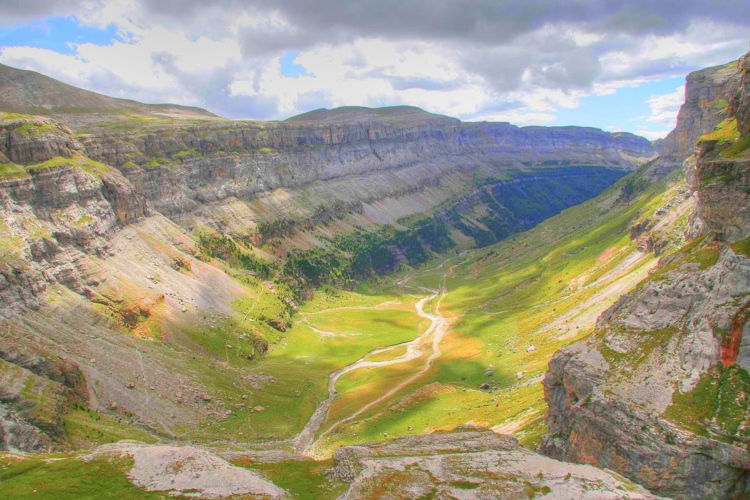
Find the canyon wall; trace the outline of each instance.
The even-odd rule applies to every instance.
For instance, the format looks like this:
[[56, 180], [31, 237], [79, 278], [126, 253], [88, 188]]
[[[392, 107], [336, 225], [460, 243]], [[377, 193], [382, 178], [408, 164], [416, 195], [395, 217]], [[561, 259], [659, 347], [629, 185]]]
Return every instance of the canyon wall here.
[[696, 116], [684, 106], [679, 119], [688, 118], [671, 138], [680, 150], [688, 140], [697, 139], [697, 146], [684, 165], [687, 182], [698, 200], [688, 230], [692, 242], [673, 253], [663, 256], [659, 266], [633, 291], [625, 295], [598, 320], [594, 335], [555, 354], [544, 382], [549, 430], [541, 449], [551, 457], [613, 469], [658, 494], [676, 498], [738, 498], [748, 494], [750, 425], [750, 364], [748, 360], [750, 293], [750, 256], [749, 247], [750, 143], [747, 126], [750, 55], [744, 56], [732, 74], [716, 82], [715, 88], [706, 85], [706, 76], [716, 74], [713, 68], [688, 78], [688, 101], [712, 100], [724, 94], [723, 113]]

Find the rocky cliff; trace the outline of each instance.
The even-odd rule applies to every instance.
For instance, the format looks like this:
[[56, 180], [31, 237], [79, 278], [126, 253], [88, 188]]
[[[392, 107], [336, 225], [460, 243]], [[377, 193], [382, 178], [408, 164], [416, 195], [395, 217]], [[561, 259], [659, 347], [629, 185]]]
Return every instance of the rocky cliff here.
[[[367, 201], [374, 188], [382, 192], [395, 189], [381, 180], [384, 174], [400, 175], [399, 188], [422, 190], [427, 181], [439, 182], [459, 171], [492, 175], [521, 168], [566, 165], [588, 165], [630, 169], [637, 160], [652, 155], [651, 146], [641, 138], [626, 134], [611, 134], [592, 129], [570, 128], [520, 128], [505, 124], [463, 124], [457, 120], [417, 111], [410, 114], [408, 120], [377, 114], [373, 110], [365, 119], [348, 121], [346, 113], [338, 115], [340, 122], [320, 123], [295, 120], [283, 123], [253, 123], [231, 122], [83, 137], [80, 142], [86, 156], [118, 168], [159, 211], [168, 215], [188, 217], [202, 203], [220, 203], [229, 198], [248, 200], [275, 189], [297, 189], [308, 186], [356, 176], [359, 184], [375, 183], [368, 192], [351, 192], [345, 201]], [[312, 200], [322, 205], [325, 200]]]
[[738, 62], [735, 61], [727, 64], [704, 69], [690, 73], [686, 78], [685, 91], [685, 100], [679, 111], [675, 128], [659, 144], [657, 148], [660, 155], [659, 166], [654, 174], [661, 176], [680, 165], [692, 152], [699, 138], [713, 130], [715, 126], [728, 116], [729, 101], [733, 97], [739, 81]]
[[[700, 117], [688, 112], [689, 123], [678, 125], [678, 132], [672, 135], [674, 145], [698, 137], [696, 150], [685, 163], [686, 177], [697, 203], [688, 228], [690, 244], [662, 257], [660, 266], [632, 292], [625, 295], [598, 320], [595, 335], [554, 355], [544, 382], [547, 403], [549, 432], [543, 443], [544, 452], [556, 458], [610, 468], [662, 495], [678, 498], [738, 498], [748, 494], [750, 425], [750, 379], [747, 346], [750, 342], [750, 329], [747, 325], [750, 291], [749, 215], [750, 163], [747, 129], [750, 56], [744, 56], [720, 89], [728, 102], [722, 104], [726, 114], [710, 119], [712, 111]], [[705, 76], [716, 75], [716, 68], [689, 78], [688, 100], [703, 99], [710, 101], [722, 95], [701, 85]], [[704, 130], [707, 122], [721, 118], [711, 131]], [[689, 85], [698, 80], [697, 90]], [[688, 101], [682, 110], [692, 109]], [[719, 68], [726, 72], [732, 65]]]

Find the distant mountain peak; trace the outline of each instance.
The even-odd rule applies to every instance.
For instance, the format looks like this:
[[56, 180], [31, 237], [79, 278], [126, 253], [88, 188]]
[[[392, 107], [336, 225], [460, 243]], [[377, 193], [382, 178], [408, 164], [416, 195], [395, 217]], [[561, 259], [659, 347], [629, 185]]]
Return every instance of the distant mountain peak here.
[[415, 106], [399, 105], [375, 108], [359, 106], [344, 106], [331, 109], [322, 108], [314, 110], [291, 117], [284, 121], [326, 122], [330, 123], [339, 122], [350, 122], [376, 120], [411, 121], [438, 120], [457, 120], [457, 119], [429, 112]]

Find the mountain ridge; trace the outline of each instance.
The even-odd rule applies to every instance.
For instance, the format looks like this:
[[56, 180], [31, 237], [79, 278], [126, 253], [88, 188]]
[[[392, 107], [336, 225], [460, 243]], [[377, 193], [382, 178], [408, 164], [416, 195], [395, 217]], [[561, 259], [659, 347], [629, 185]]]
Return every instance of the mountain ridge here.
[[78, 88], [34, 71], [18, 69], [0, 63], [0, 110], [13, 113], [36, 114], [69, 117], [73, 115], [99, 113], [122, 115], [129, 113], [151, 114], [175, 117], [183, 116], [187, 118], [220, 118], [214, 114], [200, 108], [173, 104], [146, 104], [129, 99], [116, 98]]

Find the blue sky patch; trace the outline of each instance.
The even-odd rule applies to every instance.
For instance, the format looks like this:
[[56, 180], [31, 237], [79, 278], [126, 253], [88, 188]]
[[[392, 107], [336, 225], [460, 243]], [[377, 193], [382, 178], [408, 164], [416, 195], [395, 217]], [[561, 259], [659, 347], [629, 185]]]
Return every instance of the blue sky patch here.
[[66, 17], [55, 17], [28, 24], [21, 24], [10, 27], [0, 26], [0, 48], [12, 46], [24, 46], [47, 49], [63, 54], [75, 54], [75, 48], [70, 44], [92, 43], [98, 45], [108, 45], [117, 40], [121, 40], [114, 25], [110, 25], [104, 29], [83, 25], [73, 16]]
[[288, 52], [280, 58], [281, 74], [286, 77], [295, 78], [302, 76], [311, 76], [304, 67], [294, 62], [294, 60], [298, 57], [299, 53], [295, 52]]
[[593, 95], [582, 98], [579, 102], [579, 107], [572, 109], [560, 108], [555, 111], [557, 119], [548, 125], [572, 125], [594, 127], [604, 129], [613, 125], [624, 131], [633, 131], [639, 128], [654, 131], [670, 130], [675, 127], [673, 123], [670, 127], [658, 123], [648, 122], [643, 118], [651, 115], [651, 110], [647, 101], [651, 96], [670, 94], [685, 82], [685, 77], [674, 77], [651, 82], [647, 82], [635, 87], [624, 87], [619, 89], [613, 94], [599, 96]]

